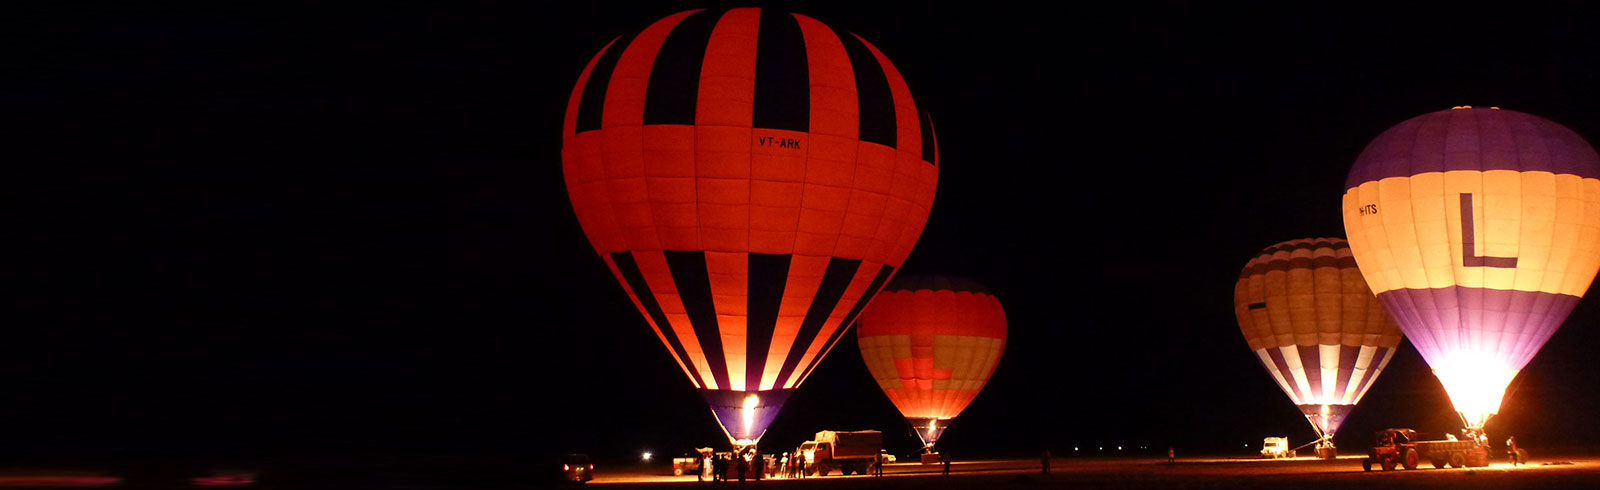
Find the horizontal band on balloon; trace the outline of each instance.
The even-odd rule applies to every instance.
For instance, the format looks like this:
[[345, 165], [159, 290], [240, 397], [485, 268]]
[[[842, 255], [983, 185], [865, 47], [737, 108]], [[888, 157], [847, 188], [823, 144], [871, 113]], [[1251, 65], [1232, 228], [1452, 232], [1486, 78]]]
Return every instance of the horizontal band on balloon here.
[[1292, 252], [1298, 250], [1312, 250], [1322, 248], [1327, 248], [1335, 251], [1349, 248], [1348, 243], [1342, 239], [1336, 238], [1315, 238], [1309, 239], [1293, 240], [1274, 245], [1262, 250], [1257, 256], [1271, 256], [1278, 252]]
[[1549, 120], [1516, 111], [1487, 109], [1464, 109], [1433, 112], [1408, 120], [1384, 132], [1370, 143], [1358, 158], [1347, 177], [1346, 188], [1393, 177], [1405, 177], [1424, 173], [1466, 170], [1481, 172], [1491, 170], [1536, 171], [1600, 178], [1600, 159], [1584, 140], [1573, 131]]
[[1241, 271], [1241, 278], [1273, 271], [1286, 271], [1294, 269], [1337, 268], [1355, 268], [1357, 265], [1353, 256], [1339, 257], [1299, 257], [1282, 260], [1269, 260], [1253, 263]]
[[949, 291], [911, 290], [891, 291], [887, 289], [874, 300], [872, 308], [866, 311], [857, 335], [861, 337], [884, 335], [914, 335], [923, 336], [942, 335], [986, 337], [1004, 339], [1006, 335], [1006, 318], [1003, 307], [998, 299], [990, 295]]
[[[621, 141], [655, 134], [660, 141], [683, 137], [693, 151], [618, 150], [618, 141], [606, 142], [610, 132], [629, 133], [627, 128], [612, 128], [578, 135], [562, 161], [575, 212], [594, 246], [603, 253], [658, 249], [830, 255], [898, 264], [909, 252], [926, 221], [937, 184], [937, 169], [919, 163], [912, 155], [876, 144], [814, 135], [752, 136], [751, 129], [672, 126], [633, 127], [634, 136], [617, 135]], [[808, 150], [794, 151], [764, 147], [758, 138], [801, 140]]]
[[[906, 382], [977, 381], [981, 383], [994, 368], [1005, 345], [1005, 338], [946, 335], [880, 335], [860, 338], [860, 343], [864, 356], [876, 378], [885, 383]], [[934, 383], [940, 387], [944, 383]]]
[[1521, 369], [1558, 328], [1580, 299], [1574, 295], [1461, 287], [1428, 289], [1400, 289], [1380, 293], [1378, 297], [1401, 325], [1410, 341], [1430, 364], [1437, 367], [1436, 362], [1457, 352], [1476, 352], [1501, 362], [1504, 366], [1485, 366]]
[[1343, 198], [1344, 219], [1354, 255], [1374, 293], [1397, 289], [1425, 289], [1458, 286], [1582, 295], [1600, 264], [1600, 250], [1585, 250], [1600, 241], [1600, 179], [1538, 171], [1519, 172], [1509, 170], [1459, 171], [1425, 173], [1366, 182], [1348, 191]]
[[1353, 404], [1358, 402], [1392, 357], [1396, 349], [1391, 347], [1324, 345], [1303, 345], [1257, 349], [1256, 355], [1295, 404]]
[[995, 296], [986, 286], [972, 280], [958, 277], [935, 275], [915, 275], [907, 276], [897, 276], [885, 289], [885, 291], [916, 291], [920, 290], [939, 291], [967, 292]]

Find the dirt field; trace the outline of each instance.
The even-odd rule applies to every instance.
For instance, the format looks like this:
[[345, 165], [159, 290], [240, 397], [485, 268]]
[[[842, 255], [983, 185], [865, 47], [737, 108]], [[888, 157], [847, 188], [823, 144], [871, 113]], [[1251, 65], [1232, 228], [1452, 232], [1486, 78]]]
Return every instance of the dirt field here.
[[[1585, 455], [1570, 457], [1536, 458], [1533, 464], [1515, 467], [1503, 462], [1476, 469], [1433, 469], [1426, 462], [1419, 470], [1363, 473], [1359, 457], [1349, 456], [1330, 461], [1312, 459], [1276, 460], [1219, 459], [1181, 460], [1175, 464], [1145, 459], [1089, 459], [1061, 458], [1054, 460], [1050, 474], [1041, 474], [1038, 460], [965, 461], [952, 464], [952, 476], [941, 476], [938, 467], [913, 464], [887, 465], [884, 478], [864, 476], [809, 478], [802, 480], [767, 480], [745, 484], [796, 490], [811, 488], [848, 489], [864, 488], [889, 489], [960, 488], [1006, 489], [1011, 488], [1177, 488], [1195, 489], [1248, 488], [1298, 489], [1309, 488], [1476, 488], [1585, 489], [1600, 488], [1600, 457]], [[620, 489], [683, 488], [698, 486], [739, 486], [738, 482], [719, 484], [698, 484], [693, 476], [675, 477], [641, 472], [602, 475], [590, 484]]]

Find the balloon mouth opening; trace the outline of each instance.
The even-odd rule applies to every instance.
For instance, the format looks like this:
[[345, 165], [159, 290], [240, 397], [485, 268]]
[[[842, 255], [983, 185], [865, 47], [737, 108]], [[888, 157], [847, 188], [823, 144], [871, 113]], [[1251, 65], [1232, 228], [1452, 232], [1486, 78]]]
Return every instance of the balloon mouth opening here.
[[947, 429], [952, 419], [948, 418], [916, 417], [908, 417], [907, 420], [922, 442], [923, 442], [925, 451], [932, 452], [932, 449], [945, 430]]
[[702, 392], [712, 411], [714, 417], [731, 444], [736, 448], [743, 448], [757, 445], [767, 429], [793, 390], [745, 391], [719, 391]]
[[1444, 388], [1455, 410], [1461, 417], [1466, 429], [1481, 429], [1490, 417], [1497, 413], [1503, 400], [1506, 389], [1519, 371], [1488, 355], [1474, 352], [1460, 352], [1432, 363], [1434, 374]]
[[1325, 441], [1330, 442], [1354, 406], [1353, 404], [1303, 404], [1299, 406], [1316, 434], [1319, 441]]

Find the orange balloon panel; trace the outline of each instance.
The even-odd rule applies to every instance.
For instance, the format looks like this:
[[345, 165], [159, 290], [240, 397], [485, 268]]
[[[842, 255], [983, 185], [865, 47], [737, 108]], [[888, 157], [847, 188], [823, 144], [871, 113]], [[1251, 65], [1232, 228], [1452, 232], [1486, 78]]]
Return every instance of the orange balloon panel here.
[[[858, 339], [863, 358], [872, 374], [891, 401], [909, 419], [922, 419], [947, 420], [956, 416], [969, 404], [985, 384], [998, 364], [1006, 340], [1006, 318], [999, 300], [975, 283], [958, 279], [913, 277], [896, 280], [878, 296], [864, 314], [858, 329]], [[931, 444], [938, 434], [922, 436]]]
[[682, 11], [613, 41], [591, 60], [572, 91], [563, 126], [562, 166], [568, 193], [582, 229], [656, 333], [735, 439], [756, 439], [792, 389], [809, 374], [908, 255], [926, 223], [936, 187], [938, 156], [930, 117], [920, 111], [900, 73], [878, 49], [860, 37], [800, 15], [759, 8]]
[[1345, 240], [1337, 238], [1309, 238], [1278, 243], [1261, 251], [1245, 265], [1236, 284], [1234, 299], [1236, 316], [1247, 343], [1279, 385], [1322, 434], [1332, 434], [1385, 367], [1401, 341], [1401, 330], [1366, 284]]

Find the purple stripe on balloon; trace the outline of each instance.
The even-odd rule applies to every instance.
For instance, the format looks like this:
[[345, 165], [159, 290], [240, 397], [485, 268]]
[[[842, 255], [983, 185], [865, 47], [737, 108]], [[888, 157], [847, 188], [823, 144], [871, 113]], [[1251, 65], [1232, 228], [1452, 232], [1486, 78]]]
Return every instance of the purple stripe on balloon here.
[[1564, 126], [1540, 117], [1515, 111], [1490, 109], [1460, 109], [1428, 113], [1403, 122], [1383, 132], [1370, 143], [1358, 158], [1347, 177], [1346, 189], [1390, 177], [1406, 177], [1422, 173], [1455, 170], [1491, 170], [1544, 171], [1590, 178], [1600, 177], [1600, 157], [1581, 136]]
[[[1454, 351], [1472, 351], [1489, 353], [1516, 369], [1522, 368], [1558, 328], [1578, 302], [1579, 297], [1561, 294], [1453, 286], [1445, 288], [1392, 290], [1377, 295], [1380, 300], [1396, 318], [1406, 336], [1431, 365]], [[1423, 304], [1437, 305], [1436, 314], [1426, 314]]]
[[1384, 347], [1375, 347], [1374, 353], [1370, 360], [1365, 372], [1360, 380], [1355, 390], [1356, 395], [1359, 396], [1373, 381], [1379, 372], [1379, 369], [1384, 358], [1391, 349]]
[[1302, 398], [1302, 401], [1316, 400], [1328, 391], [1322, 384], [1322, 375], [1319, 345], [1298, 345], [1297, 349], [1299, 353], [1301, 365], [1305, 372], [1308, 382], [1308, 386], [1311, 391], [1308, 398]]
[[1341, 345], [1338, 372], [1338, 379], [1333, 396], [1342, 398], [1350, 384], [1352, 375], [1361, 350], [1360, 346], [1355, 346]]

